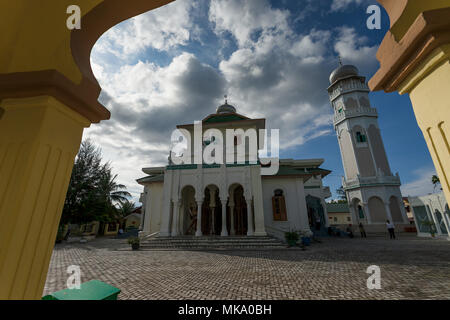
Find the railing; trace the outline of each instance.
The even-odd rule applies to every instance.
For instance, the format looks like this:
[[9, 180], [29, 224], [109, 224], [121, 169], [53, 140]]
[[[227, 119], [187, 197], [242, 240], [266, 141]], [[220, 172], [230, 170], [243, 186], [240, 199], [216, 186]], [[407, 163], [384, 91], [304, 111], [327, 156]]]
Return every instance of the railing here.
[[353, 79], [349, 79], [340, 82], [339, 85], [335, 86], [333, 90], [329, 93], [331, 102], [332, 101], [334, 101], [338, 96], [355, 90], [370, 91], [366, 83], [361, 82], [360, 80]]
[[334, 119], [334, 124], [336, 124], [345, 119], [348, 118], [359, 116], [378, 116], [378, 113], [376, 108], [366, 107], [364, 108], [359, 108], [352, 110], [343, 110], [339, 113], [335, 114]]
[[152, 234], [141, 237], [140, 236], [141, 240], [141, 241], [145, 241], [150, 239], [158, 235], [159, 235], [160, 232], [158, 231], [159, 232], [152, 233]]
[[401, 183], [400, 176], [399, 178], [398, 173], [394, 176], [385, 176], [381, 175], [373, 177], [361, 177], [359, 176], [355, 179], [346, 181], [344, 177], [342, 182], [344, 189], [349, 189], [356, 188], [361, 186], [380, 185], [400, 185]]

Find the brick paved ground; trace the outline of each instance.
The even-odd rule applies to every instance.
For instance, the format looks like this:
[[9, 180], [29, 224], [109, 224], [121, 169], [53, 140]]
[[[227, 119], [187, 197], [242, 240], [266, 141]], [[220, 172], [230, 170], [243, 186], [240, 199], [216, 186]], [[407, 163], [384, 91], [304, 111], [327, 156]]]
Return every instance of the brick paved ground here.
[[[45, 288], [45, 294], [65, 288], [67, 266], [74, 264], [81, 266], [83, 282], [93, 279], [99, 279], [122, 289], [120, 299], [450, 299], [450, 241], [405, 237], [394, 241], [382, 238], [366, 239], [329, 239], [313, 245], [306, 251], [288, 249], [284, 250], [234, 251], [130, 251], [124, 240], [101, 239], [85, 244], [67, 244], [57, 245], [54, 250]], [[382, 290], [368, 290], [365, 284], [368, 276], [365, 272], [368, 266], [375, 264], [381, 267]]]

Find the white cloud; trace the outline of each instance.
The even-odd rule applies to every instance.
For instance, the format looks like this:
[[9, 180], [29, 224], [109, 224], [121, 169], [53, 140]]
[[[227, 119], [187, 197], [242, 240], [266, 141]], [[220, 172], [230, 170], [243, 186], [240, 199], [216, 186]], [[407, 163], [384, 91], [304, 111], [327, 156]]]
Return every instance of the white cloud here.
[[213, 112], [225, 90], [225, 80], [216, 69], [202, 63], [192, 54], [183, 53], [178, 56], [166, 67], [160, 67], [152, 63], [140, 61], [134, 65], [123, 65], [116, 73], [105, 73], [103, 68], [97, 64], [93, 62], [93, 70], [103, 89], [100, 100], [112, 113], [111, 120], [102, 122], [86, 130], [85, 137], [89, 137], [102, 147], [104, 158], [112, 162], [113, 169], [119, 173], [119, 182], [125, 184], [136, 199], [140, 188], [134, 180], [144, 175], [140, 169], [147, 166], [157, 166], [167, 164], [167, 157], [169, 152], [170, 134], [177, 124], [199, 120]]
[[375, 1], [367, 0], [333, 0], [332, 4], [331, 5], [331, 10], [334, 11], [342, 11], [346, 9], [351, 5], [358, 5], [367, 4]]
[[431, 181], [432, 176], [436, 174], [434, 167], [424, 167], [413, 171], [412, 175], [416, 177], [416, 179], [402, 185], [401, 189], [403, 196], [420, 196], [429, 194], [440, 190], [438, 185], [434, 190], [434, 186]]
[[[179, 0], [170, 5], [131, 20], [111, 30], [100, 39], [94, 50], [92, 57], [93, 70], [103, 89], [101, 100], [112, 112], [112, 119], [87, 129], [85, 137], [90, 137], [102, 147], [105, 159], [110, 160], [120, 179], [136, 197], [142, 188], [134, 181], [143, 175], [141, 167], [165, 165], [167, 161], [170, 134], [177, 124], [186, 123], [201, 119], [214, 112], [224, 94], [228, 93], [230, 102], [236, 106], [238, 112], [251, 117], [266, 117], [268, 128], [280, 128], [281, 148], [290, 148], [299, 146], [312, 139], [332, 133], [331, 119], [332, 115], [326, 90], [330, 72], [336, 65], [333, 49], [341, 55], [345, 62], [357, 64], [363, 72], [373, 64], [375, 48], [367, 45], [367, 39], [357, 35], [354, 29], [343, 27], [337, 30], [306, 30], [297, 35], [289, 26], [290, 13], [286, 10], [274, 9], [267, 0], [212, 0], [208, 15], [213, 29], [199, 32], [191, 11], [198, 3]], [[191, 42], [193, 37], [208, 35], [216, 33], [220, 45], [230, 47], [227, 42], [231, 33], [237, 45], [237, 49], [225, 58], [219, 57], [218, 69], [201, 62], [196, 55], [176, 50], [177, 46]], [[150, 47], [163, 51], [175, 57], [165, 67], [149, 61], [143, 52]], [[334, 42], [332, 37], [337, 31], [338, 39]], [[200, 43], [208, 42], [208, 38], [203, 38]]]
[[236, 39], [240, 47], [254, 42], [252, 35], [256, 32], [262, 32], [263, 35], [268, 33], [275, 34], [290, 32], [287, 21], [290, 12], [272, 8], [267, 0], [249, 0], [245, 1], [239, 0], [212, 0], [210, 5], [209, 18], [215, 25], [215, 32], [220, 33], [226, 31], [230, 32]]
[[354, 64], [364, 73], [374, 69], [378, 63], [376, 59], [376, 53], [378, 49], [377, 45], [372, 46], [368, 45], [368, 38], [357, 34], [354, 28], [343, 26], [338, 29], [339, 35], [335, 43], [334, 48], [345, 63]]
[[191, 31], [194, 27], [190, 14], [192, 8], [195, 7], [195, 2], [187, 0], [178, 0], [169, 4], [133, 18], [108, 31], [99, 41], [95, 48], [98, 53], [110, 53], [125, 60], [129, 57], [140, 53], [147, 48], [151, 47], [160, 50], [168, 50], [179, 45], [185, 45], [190, 39]]

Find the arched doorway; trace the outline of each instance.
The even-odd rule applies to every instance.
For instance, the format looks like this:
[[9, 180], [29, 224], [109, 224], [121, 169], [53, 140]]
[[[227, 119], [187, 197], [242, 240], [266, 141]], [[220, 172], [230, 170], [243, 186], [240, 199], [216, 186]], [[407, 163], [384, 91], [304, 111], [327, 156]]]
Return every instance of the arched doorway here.
[[389, 206], [392, 218], [394, 222], [398, 222], [401, 223], [403, 222], [403, 218], [401, 210], [399, 204], [398, 198], [394, 196], [392, 196], [389, 201]]
[[202, 235], [220, 235], [222, 225], [222, 221], [221, 217], [222, 213], [222, 207], [219, 195], [219, 188], [214, 185], [210, 185], [205, 188], [204, 193], [204, 199], [202, 207]]
[[352, 200], [352, 207], [354, 211], [357, 223], [358, 222], [367, 222], [366, 217], [363, 206], [362, 205], [360, 199], [356, 198]]
[[[246, 200], [244, 196], [244, 190], [242, 186], [237, 184], [231, 186], [229, 192], [232, 205], [230, 208], [229, 227], [230, 225], [229, 232], [230, 234], [239, 235], [246, 235], [248, 228], [247, 211], [247, 207]], [[233, 227], [230, 226], [233, 224]]]
[[182, 200], [180, 214], [180, 219], [181, 231], [183, 235], [195, 235], [196, 230], [196, 226], [198, 215], [197, 217], [198, 211], [197, 204], [195, 200], [195, 188], [191, 186], [186, 186], [182, 189], [181, 194]]
[[319, 231], [325, 228], [326, 222], [325, 220], [324, 209], [321, 202], [321, 199], [310, 195], [309, 194], [306, 198], [307, 207], [309, 224], [311, 229], [311, 230], [315, 230]]
[[437, 208], [435, 211], [435, 215], [437, 222], [436, 220], [439, 229], [442, 234], [448, 234], [444, 219], [443, 215], [441, 213]]
[[376, 197], [373, 197], [369, 199], [368, 204], [372, 222], [379, 223], [383, 223], [387, 220], [387, 216], [385, 206], [383, 202], [380, 198]]

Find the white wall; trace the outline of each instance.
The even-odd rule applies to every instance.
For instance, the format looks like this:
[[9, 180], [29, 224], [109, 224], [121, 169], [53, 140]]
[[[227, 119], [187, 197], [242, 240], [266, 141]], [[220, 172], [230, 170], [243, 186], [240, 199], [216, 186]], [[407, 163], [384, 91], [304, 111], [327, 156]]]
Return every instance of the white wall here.
[[[281, 178], [271, 177], [262, 179], [263, 202], [264, 210], [264, 219], [267, 233], [282, 239], [284, 240], [284, 232], [289, 231], [310, 231], [308, 221], [305, 194], [303, 182], [301, 178]], [[287, 221], [274, 221], [273, 218], [272, 198], [276, 189], [282, 189], [285, 197], [287, 216]]]
[[149, 184], [145, 186], [146, 195], [145, 208], [145, 213], [143, 230], [143, 234], [146, 235], [161, 231], [160, 230], [161, 220], [162, 207], [163, 187], [163, 183], [162, 182], [156, 183]]

